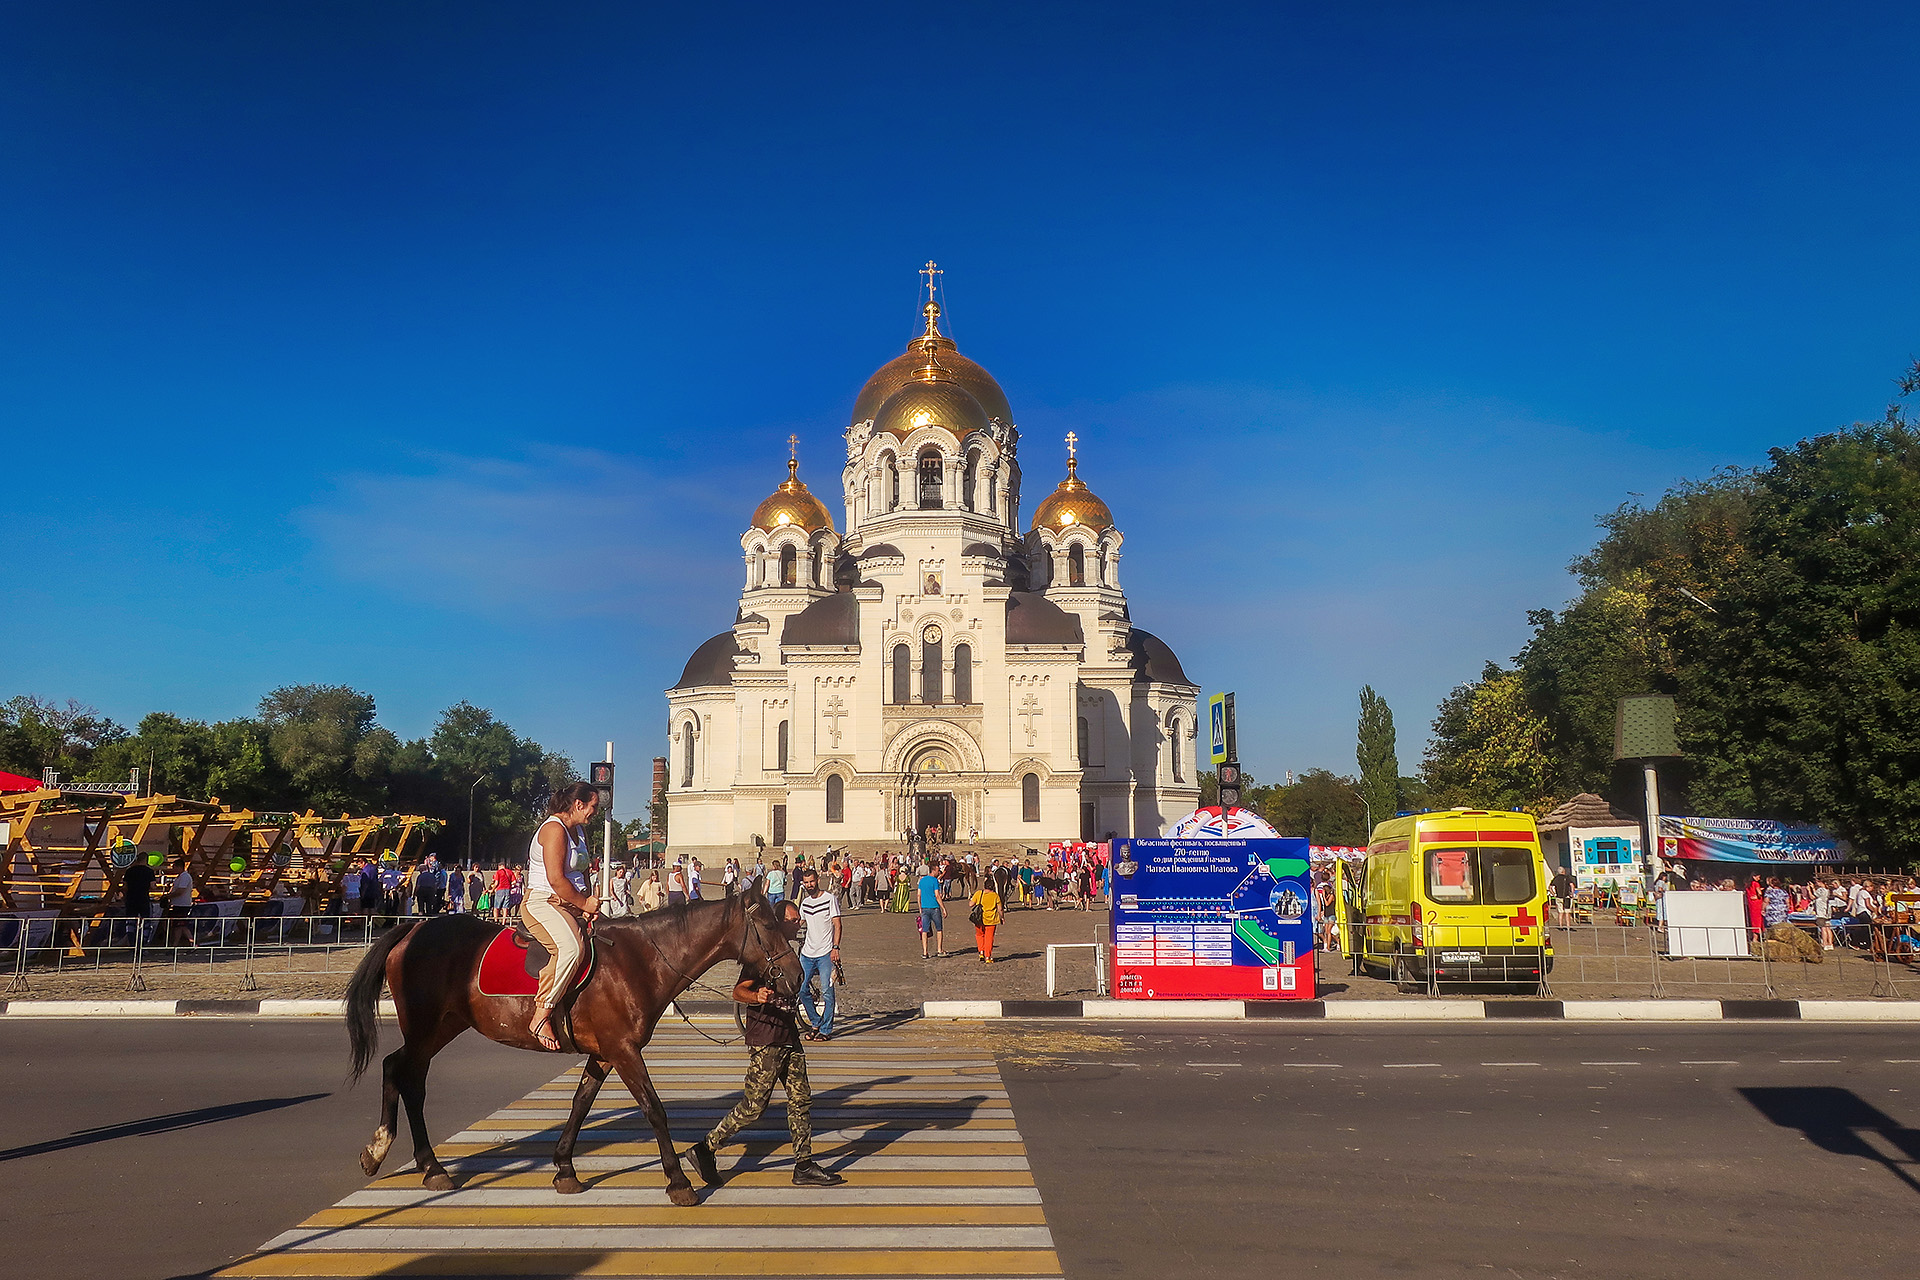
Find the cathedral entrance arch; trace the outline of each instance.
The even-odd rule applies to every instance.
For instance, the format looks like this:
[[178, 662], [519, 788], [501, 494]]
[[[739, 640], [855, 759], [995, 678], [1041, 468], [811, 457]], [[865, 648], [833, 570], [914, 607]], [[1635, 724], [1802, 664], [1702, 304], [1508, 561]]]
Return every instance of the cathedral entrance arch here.
[[954, 753], [948, 744], [937, 742], [918, 748], [909, 758], [908, 773], [912, 787], [911, 811], [913, 820], [912, 833], [942, 843], [952, 843], [957, 825], [957, 807], [954, 793], [951, 788], [956, 771]]

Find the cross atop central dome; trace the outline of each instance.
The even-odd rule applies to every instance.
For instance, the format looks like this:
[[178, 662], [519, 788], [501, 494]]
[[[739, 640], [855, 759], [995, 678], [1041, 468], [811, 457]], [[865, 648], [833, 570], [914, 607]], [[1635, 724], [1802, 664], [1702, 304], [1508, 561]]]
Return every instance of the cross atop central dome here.
[[939, 329], [940, 310], [933, 277], [942, 273], [931, 261], [922, 273], [929, 275], [928, 298], [922, 310], [926, 317], [926, 330], [914, 339], [903, 354], [883, 366], [869, 378], [856, 400], [849, 426], [855, 426], [875, 418], [884, 402], [911, 382], [925, 381], [931, 363], [952, 383], [969, 395], [988, 419], [1011, 425], [1012, 415], [1003, 389], [983, 367], [959, 353], [953, 340]]

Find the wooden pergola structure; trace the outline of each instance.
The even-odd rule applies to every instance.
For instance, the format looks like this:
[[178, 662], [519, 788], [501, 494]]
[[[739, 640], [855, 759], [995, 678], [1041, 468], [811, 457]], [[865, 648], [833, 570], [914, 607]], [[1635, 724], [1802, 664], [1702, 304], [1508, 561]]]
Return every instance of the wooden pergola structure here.
[[[417, 815], [354, 816], [258, 812], [166, 795], [141, 797], [54, 788], [0, 795], [0, 839], [6, 860], [0, 870], [0, 912], [55, 912], [60, 919], [101, 917], [118, 900], [125, 871], [140, 859], [159, 856], [164, 867], [183, 857], [200, 901], [262, 902], [275, 897], [302, 896], [310, 913], [320, 911], [338, 890], [342, 876], [355, 858], [406, 857], [412, 834], [438, 832], [441, 822]], [[156, 899], [164, 894], [165, 881], [155, 886]]]

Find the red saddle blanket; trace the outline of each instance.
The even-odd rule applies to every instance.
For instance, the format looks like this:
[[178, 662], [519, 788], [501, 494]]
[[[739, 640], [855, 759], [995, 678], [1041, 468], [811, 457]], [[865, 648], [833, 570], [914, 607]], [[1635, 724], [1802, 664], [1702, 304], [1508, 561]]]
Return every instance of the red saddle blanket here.
[[[500, 997], [531, 997], [537, 993], [537, 963], [529, 973], [529, 948], [522, 944], [514, 929], [502, 929], [489, 944], [481, 960], [479, 972], [479, 987], [482, 995]], [[593, 968], [594, 954], [593, 944], [589, 938], [586, 943], [586, 952], [572, 985], [576, 989], [586, 982]]]

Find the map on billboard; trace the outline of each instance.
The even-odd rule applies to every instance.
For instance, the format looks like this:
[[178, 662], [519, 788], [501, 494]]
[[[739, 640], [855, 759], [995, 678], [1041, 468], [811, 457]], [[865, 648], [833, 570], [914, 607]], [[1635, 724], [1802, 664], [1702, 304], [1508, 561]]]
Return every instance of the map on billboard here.
[[1121, 998], [1313, 998], [1314, 988], [1312, 897], [1308, 840], [1272, 838], [1134, 839], [1113, 842], [1113, 991]]

